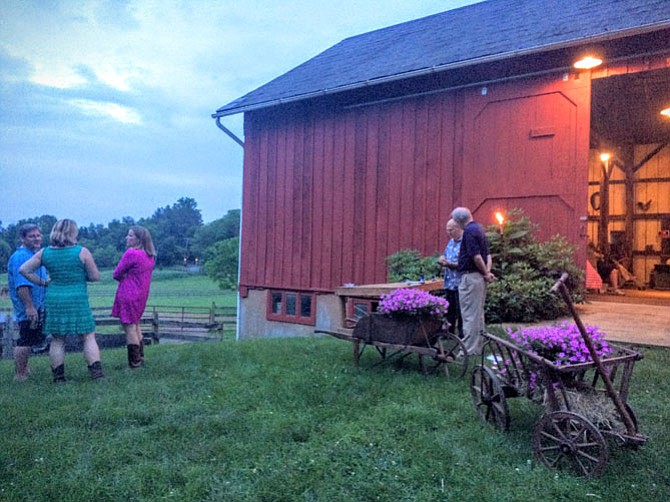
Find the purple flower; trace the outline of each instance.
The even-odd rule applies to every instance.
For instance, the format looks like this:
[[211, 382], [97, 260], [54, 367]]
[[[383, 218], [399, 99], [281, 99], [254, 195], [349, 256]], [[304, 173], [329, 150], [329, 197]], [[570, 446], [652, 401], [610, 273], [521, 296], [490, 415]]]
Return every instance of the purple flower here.
[[445, 299], [437, 297], [423, 290], [408, 288], [401, 288], [382, 296], [378, 308], [378, 312], [389, 314], [420, 315], [425, 315], [438, 318], [445, 318], [449, 304]]

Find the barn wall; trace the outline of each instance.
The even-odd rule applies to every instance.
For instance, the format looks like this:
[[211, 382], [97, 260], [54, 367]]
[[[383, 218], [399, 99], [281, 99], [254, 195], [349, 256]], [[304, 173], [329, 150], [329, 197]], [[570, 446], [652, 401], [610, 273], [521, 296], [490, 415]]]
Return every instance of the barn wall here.
[[494, 224], [494, 212], [520, 208], [539, 226], [538, 237], [542, 241], [560, 233], [570, 242], [581, 247], [586, 233], [586, 207], [585, 192], [587, 174], [590, 104], [590, 79], [571, 76], [565, 78], [551, 77], [495, 84], [466, 90], [463, 94], [463, 145], [462, 178], [460, 196], [464, 205], [471, 208], [479, 222]]
[[445, 221], [453, 205], [454, 95], [446, 93], [338, 112], [311, 112], [274, 115], [260, 113], [248, 114], [245, 119], [245, 144], [241, 284], [250, 287], [274, 287], [328, 291], [347, 282], [360, 284], [386, 281], [385, 257], [401, 249], [414, 248], [425, 254], [437, 253], [443, 245]]
[[385, 258], [398, 250], [412, 248], [428, 255], [442, 251], [445, 241], [444, 225], [454, 205], [471, 206], [478, 222], [492, 224], [494, 210], [521, 207], [533, 221], [540, 224], [540, 238], [561, 234], [574, 244], [585, 244], [586, 231], [587, 179], [590, 79], [556, 75], [545, 78], [495, 84], [485, 89], [471, 88], [355, 108], [321, 110], [305, 109], [248, 113], [245, 118], [245, 153], [241, 273], [241, 286], [249, 288], [274, 288], [328, 292], [345, 283], [377, 283], [386, 281]]

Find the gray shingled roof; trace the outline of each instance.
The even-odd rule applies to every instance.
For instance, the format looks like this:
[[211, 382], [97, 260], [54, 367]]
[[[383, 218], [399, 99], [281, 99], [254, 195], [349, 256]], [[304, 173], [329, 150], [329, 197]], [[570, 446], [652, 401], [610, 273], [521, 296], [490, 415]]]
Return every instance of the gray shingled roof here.
[[363, 85], [416, 75], [431, 69], [443, 70], [565, 47], [627, 36], [670, 26], [670, 0], [490, 0], [345, 39], [317, 56], [251, 92], [218, 109], [214, 117], [230, 115], [289, 101], [294, 101], [325, 93], [332, 93], [355, 88]]

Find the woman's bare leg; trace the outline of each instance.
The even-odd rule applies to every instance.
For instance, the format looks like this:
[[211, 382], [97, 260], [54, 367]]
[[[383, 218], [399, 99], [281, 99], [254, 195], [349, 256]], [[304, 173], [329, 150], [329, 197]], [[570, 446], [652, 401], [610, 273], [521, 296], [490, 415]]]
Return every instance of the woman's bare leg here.
[[83, 354], [86, 361], [90, 365], [100, 360], [100, 351], [95, 336], [95, 331], [87, 334], [82, 335], [83, 343]]
[[51, 342], [49, 352], [50, 362], [52, 368], [56, 368], [64, 363], [65, 349], [65, 341], [63, 337], [58, 337], [54, 336]]
[[140, 337], [137, 335], [140, 331], [139, 324], [122, 324], [124, 331], [126, 335], [126, 345], [139, 345], [140, 341]]

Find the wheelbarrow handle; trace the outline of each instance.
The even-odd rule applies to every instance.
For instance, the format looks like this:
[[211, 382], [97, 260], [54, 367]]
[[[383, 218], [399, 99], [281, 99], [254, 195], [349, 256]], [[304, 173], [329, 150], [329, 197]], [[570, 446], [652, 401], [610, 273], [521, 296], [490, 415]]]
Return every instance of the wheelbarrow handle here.
[[552, 292], [558, 292], [560, 289], [562, 284], [564, 286], [569, 276], [568, 272], [563, 272], [560, 278], [559, 278], [551, 289]]
[[562, 297], [571, 313], [594, 363], [597, 371], [601, 377], [606, 388], [607, 393], [614, 403], [614, 404], [624, 421], [627, 432], [631, 437], [637, 435], [637, 429], [628, 412], [625, 407], [620, 395], [614, 388], [612, 381], [609, 374], [605, 370], [591, 338], [580, 318], [574, 306], [565, 282], [568, 277], [568, 273], [564, 272], [551, 289], [551, 291], [558, 294]]

